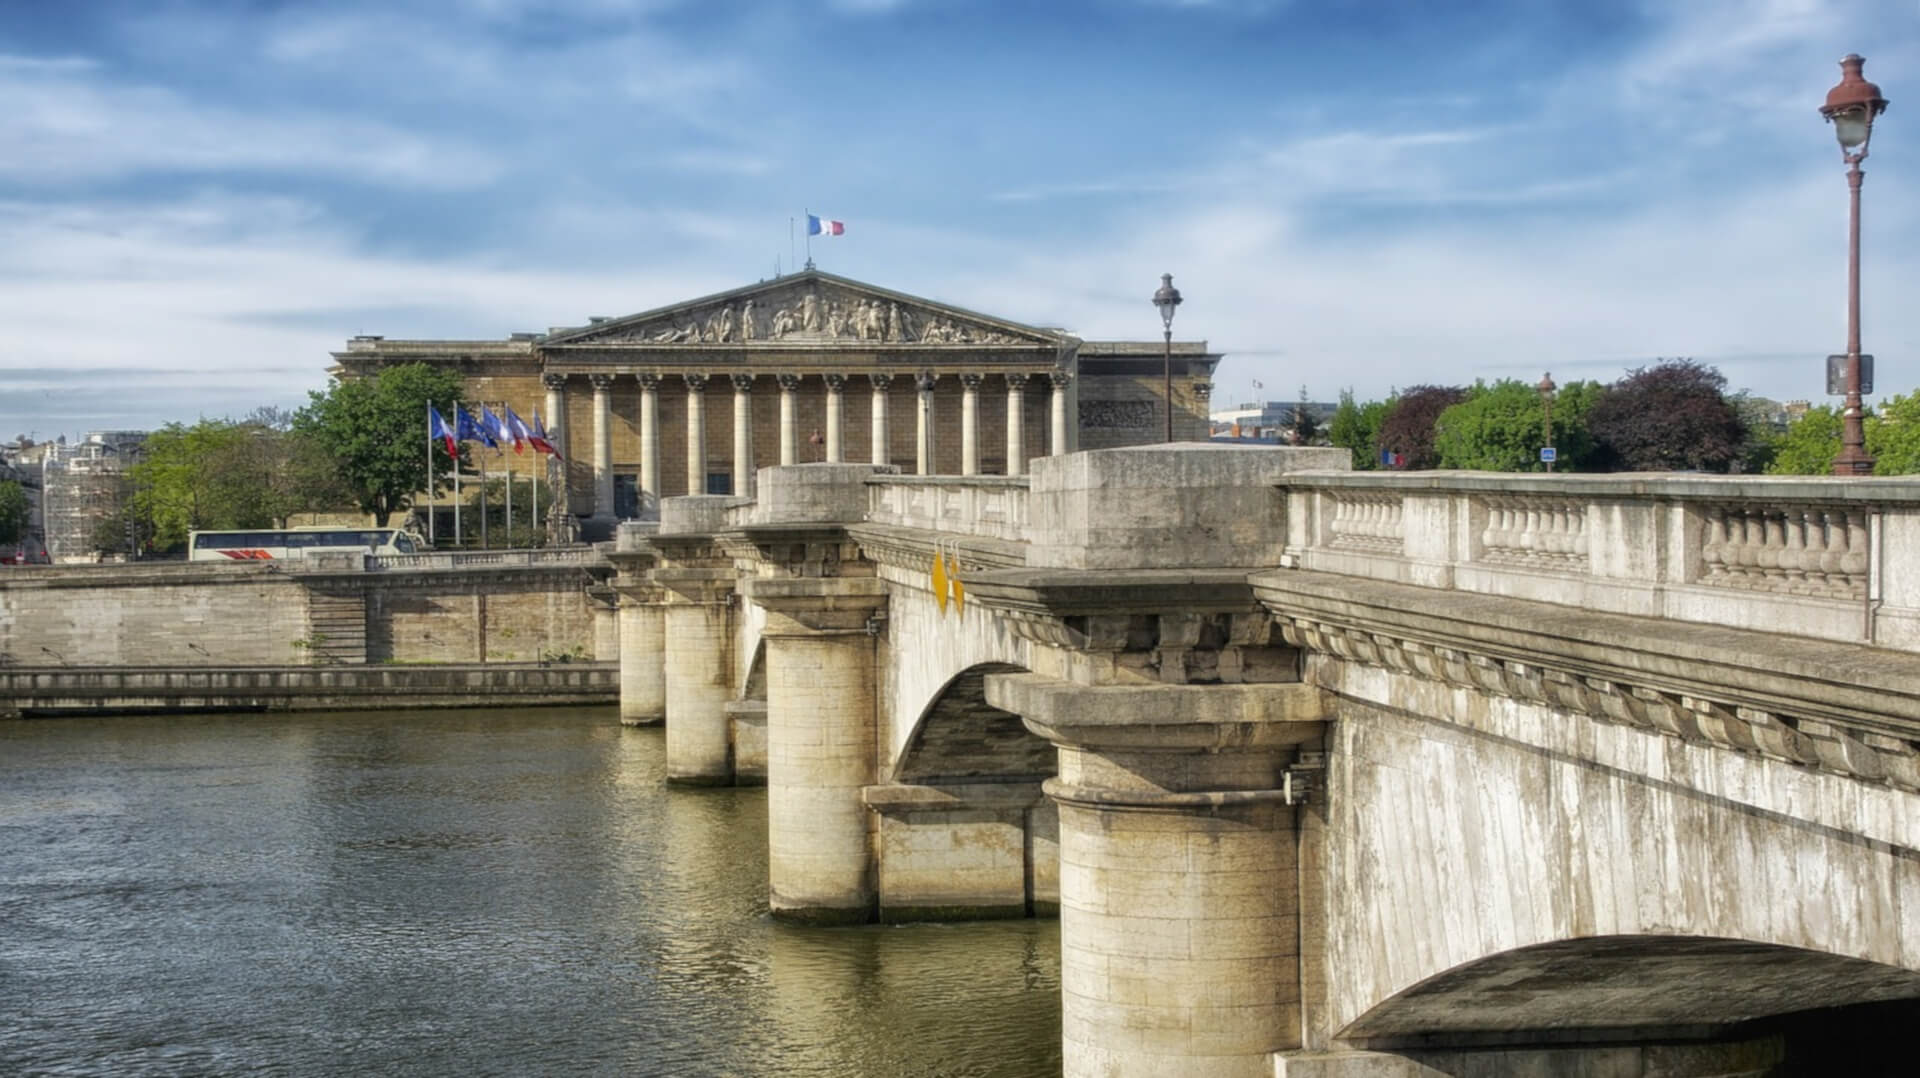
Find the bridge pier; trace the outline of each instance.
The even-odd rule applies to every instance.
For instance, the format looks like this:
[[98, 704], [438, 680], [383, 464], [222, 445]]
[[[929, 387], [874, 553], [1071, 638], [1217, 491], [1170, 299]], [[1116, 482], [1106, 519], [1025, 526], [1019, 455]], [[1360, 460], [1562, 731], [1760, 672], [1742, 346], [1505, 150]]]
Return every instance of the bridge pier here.
[[640, 583], [621, 582], [615, 586], [619, 592], [620, 720], [626, 726], [642, 726], [662, 723], [666, 714], [665, 617], [665, 595], [663, 589]]
[[776, 917], [818, 923], [861, 923], [872, 919], [876, 904], [870, 815], [862, 800], [862, 789], [874, 781], [878, 677], [876, 637], [868, 631], [868, 618], [886, 603], [885, 584], [876, 577], [751, 578], [747, 585], [750, 598], [769, 612], [764, 630], [767, 680], [767, 760], [770, 909]]
[[1294, 806], [1285, 773], [1299, 745], [1319, 737], [1327, 715], [1323, 692], [1302, 684], [1089, 687], [1029, 674], [989, 676], [988, 702], [1015, 713], [1059, 750], [1059, 774], [1044, 787], [1058, 806], [1064, 1073], [1073, 1076], [1206, 1074], [1213, 1078], [1271, 1076], [1273, 1053], [1301, 1045], [1301, 917]]
[[731, 606], [735, 576], [731, 569], [703, 568], [664, 568], [655, 571], [654, 580], [669, 592], [663, 615], [664, 700], [666, 716], [667, 781], [687, 785], [729, 785], [733, 780], [727, 705], [731, 697], [730, 680], [732, 643]]

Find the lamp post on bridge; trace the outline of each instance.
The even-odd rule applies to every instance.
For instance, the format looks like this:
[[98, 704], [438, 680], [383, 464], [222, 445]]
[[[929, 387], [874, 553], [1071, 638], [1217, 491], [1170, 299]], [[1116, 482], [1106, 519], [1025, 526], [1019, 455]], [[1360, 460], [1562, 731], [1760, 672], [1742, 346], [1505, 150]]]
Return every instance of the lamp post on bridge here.
[[1554, 450], [1551, 421], [1552, 397], [1557, 387], [1551, 378], [1550, 372], [1547, 372], [1536, 386], [1543, 404], [1543, 436], [1541, 458], [1548, 473], [1553, 472], [1556, 454]]
[[1864, 449], [1862, 382], [1871, 380], [1870, 368], [1863, 374], [1860, 334], [1860, 216], [1862, 173], [1860, 164], [1867, 156], [1873, 121], [1888, 105], [1875, 84], [1863, 79], [1863, 57], [1851, 53], [1840, 61], [1843, 72], [1842, 81], [1831, 90], [1819, 112], [1832, 124], [1848, 170], [1850, 197], [1848, 284], [1848, 341], [1845, 359], [1842, 448], [1832, 465], [1834, 475], [1871, 475], [1874, 462]]
[[1170, 273], [1162, 275], [1162, 286], [1154, 293], [1153, 302], [1160, 312], [1163, 322], [1164, 345], [1163, 356], [1163, 390], [1166, 413], [1165, 440], [1170, 444], [1174, 439], [1173, 403], [1171, 372], [1171, 324], [1176, 308], [1182, 301], [1181, 293], [1174, 287]]

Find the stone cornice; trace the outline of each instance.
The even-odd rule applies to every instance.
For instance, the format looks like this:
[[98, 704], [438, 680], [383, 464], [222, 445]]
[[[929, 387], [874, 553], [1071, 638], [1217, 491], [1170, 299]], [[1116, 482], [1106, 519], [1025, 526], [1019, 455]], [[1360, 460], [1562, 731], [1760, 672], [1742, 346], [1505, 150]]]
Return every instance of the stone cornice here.
[[846, 527], [846, 533], [857, 544], [866, 558], [884, 567], [921, 572], [929, 571], [934, 551], [939, 550], [954, 555], [964, 573], [1022, 567], [1026, 564], [1026, 544], [983, 537], [955, 537], [920, 529], [874, 524], [853, 524]]
[[1131, 648], [1135, 618], [1225, 614], [1232, 627], [1226, 645], [1262, 642], [1266, 620], [1248, 584], [1246, 570], [1134, 570], [1102, 571], [1021, 568], [971, 574], [963, 578], [969, 601], [1002, 616], [1018, 635], [1037, 643], [1079, 650], [1112, 651]]
[[1307, 572], [1278, 570], [1254, 575], [1252, 584], [1288, 642], [1304, 649], [1439, 682], [1664, 733], [1681, 738], [1913, 789], [1920, 787], [1920, 655], [1750, 631], [1573, 610], [1555, 605]]

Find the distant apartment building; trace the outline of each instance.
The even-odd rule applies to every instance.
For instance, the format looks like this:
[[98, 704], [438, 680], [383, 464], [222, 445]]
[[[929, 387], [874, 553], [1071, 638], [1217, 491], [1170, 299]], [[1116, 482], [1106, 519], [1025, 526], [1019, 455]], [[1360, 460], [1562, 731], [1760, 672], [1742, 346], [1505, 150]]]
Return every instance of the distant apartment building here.
[[96, 431], [76, 443], [52, 443], [41, 453], [41, 508], [40, 531], [48, 558], [58, 565], [99, 561], [105, 535], [107, 524], [117, 519], [126, 496], [126, 471], [137, 459], [147, 431]]

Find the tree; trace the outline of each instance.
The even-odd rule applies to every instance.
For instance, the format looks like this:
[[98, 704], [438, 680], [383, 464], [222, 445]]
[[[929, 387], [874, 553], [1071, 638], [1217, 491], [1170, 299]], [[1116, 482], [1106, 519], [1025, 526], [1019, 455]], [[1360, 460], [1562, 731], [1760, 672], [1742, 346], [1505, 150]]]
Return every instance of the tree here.
[[1865, 430], [1866, 449], [1875, 459], [1874, 475], [1902, 475], [1920, 472], [1920, 392], [1907, 395], [1898, 395], [1884, 402], [1867, 420]]
[[1725, 378], [1716, 370], [1689, 359], [1673, 359], [1633, 370], [1607, 388], [1588, 416], [1588, 426], [1611, 466], [1628, 471], [1700, 470], [1725, 472], [1733, 461], [1741, 459], [1748, 434], [1735, 409], [1724, 395]]
[[0, 481], [0, 546], [11, 546], [19, 542], [24, 535], [29, 517], [29, 503], [23, 487], [19, 482], [11, 480]]
[[1377, 450], [1397, 454], [1399, 462], [1396, 467], [1408, 469], [1429, 469], [1438, 466], [1438, 455], [1434, 447], [1436, 421], [1442, 412], [1466, 398], [1467, 390], [1461, 387], [1422, 385], [1405, 390], [1390, 403], [1376, 436]]
[[1319, 425], [1309, 406], [1310, 405], [1307, 388], [1303, 385], [1300, 392], [1300, 397], [1293, 410], [1288, 431], [1288, 439], [1291, 444], [1298, 446], [1310, 446], [1319, 433]]
[[1768, 474], [1787, 475], [1819, 475], [1831, 473], [1833, 460], [1840, 450], [1842, 422], [1839, 411], [1831, 405], [1821, 405], [1810, 409], [1788, 425], [1787, 430], [1773, 442], [1773, 457], [1765, 470]]
[[1353, 456], [1353, 467], [1358, 470], [1370, 470], [1378, 467], [1377, 433], [1388, 409], [1387, 401], [1370, 401], [1363, 405], [1356, 404], [1351, 389], [1341, 391], [1339, 403], [1328, 424], [1327, 431], [1330, 445], [1349, 449]]
[[336, 379], [324, 393], [310, 393], [310, 403], [294, 416], [293, 433], [310, 437], [338, 462], [340, 477], [361, 509], [374, 515], [377, 525], [386, 526], [392, 514], [409, 508], [414, 495], [427, 487], [427, 452], [433, 452], [435, 481], [447, 475], [451, 464], [443, 446], [428, 444], [426, 428], [429, 401], [445, 409], [460, 399], [464, 380], [457, 371], [416, 363], [385, 368], [374, 378]]
[[201, 419], [191, 427], [175, 422], [152, 432], [142, 445], [142, 458], [127, 471], [134, 511], [150, 528], [155, 546], [162, 549], [180, 548], [193, 530], [263, 527], [270, 523], [252, 470], [246, 428], [230, 421]]
[[[1440, 467], [1498, 471], [1544, 471], [1539, 459], [1545, 415], [1537, 387], [1521, 381], [1508, 379], [1490, 385], [1480, 384], [1470, 391], [1467, 399], [1446, 409], [1437, 419], [1435, 445]], [[1593, 395], [1587, 390], [1591, 383], [1573, 383], [1562, 388], [1552, 403], [1552, 442], [1558, 455], [1557, 469], [1576, 470], [1592, 458], [1593, 441], [1586, 427], [1586, 413]]]

